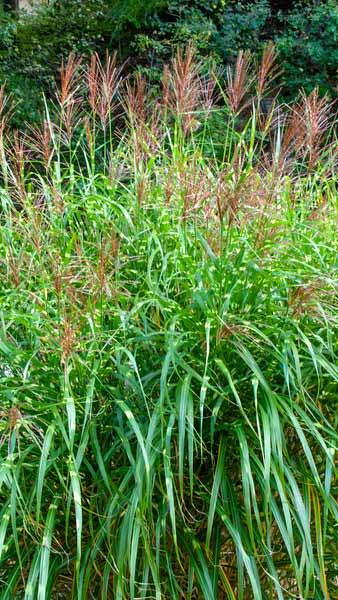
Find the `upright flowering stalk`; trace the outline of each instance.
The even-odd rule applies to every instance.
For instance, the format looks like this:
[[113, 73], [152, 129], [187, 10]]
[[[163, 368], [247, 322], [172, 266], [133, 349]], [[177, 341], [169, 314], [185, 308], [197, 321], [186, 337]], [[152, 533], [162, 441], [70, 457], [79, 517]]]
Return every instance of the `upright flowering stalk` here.
[[178, 119], [184, 136], [194, 130], [198, 122], [198, 111], [205, 110], [210, 111], [213, 104], [213, 94], [215, 85], [212, 79], [201, 75], [201, 63], [195, 60], [195, 51], [192, 45], [189, 45], [184, 53], [180, 48], [171, 62], [170, 67], [165, 65], [162, 79], [163, 93], [163, 103], [164, 109]]
[[[93, 132], [95, 129], [95, 119], [98, 118], [104, 134], [104, 142], [105, 164], [106, 162], [106, 138], [109, 133], [110, 146], [112, 141], [112, 126], [113, 116], [118, 105], [117, 95], [121, 82], [121, 71], [122, 67], [117, 64], [117, 58], [116, 53], [109, 55], [107, 51], [105, 62], [103, 64], [96, 52], [92, 56], [86, 72], [86, 78], [88, 94], [88, 102], [91, 109], [94, 122], [93, 127]], [[92, 149], [95, 147], [95, 136], [92, 131], [88, 137], [89, 130], [87, 125], [87, 138]]]
[[[265, 47], [262, 56], [258, 69], [256, 80], [257, 108], [258, 116], [258, 120], [261, 130], [267, 131], [270, 127], [274, 112], [276, 101], [276, 96], [273, 84], [278, 76], [280, 75], [281, 71], [277, 62], [278, 55], [273, 42], [269, 42]], [[275, 97], [271, 99], [271, 94], [274, 93]]]
[[106, 131], [112, 119], [113, 114], [117, 104], [117, 95], [121, 82], [121, 68], [117, 63], [116, 53], [110, 56], [107, 52], [105, 63], [102, 63], [97, 54], [92, 55], [87, 71], [86, 76], [88, 92], [88, 101], [94, 116], [98, 116], [103, 130]]
[[225, 94], [228, 105], [231, 111], [234, 116], [238, 115], [247, 105], [247, 95], [251, 87], [252, 81], [250, 78], [249, 73], [252, 60], [250, 51], [246, 51], [240, 50], [237, 57], [236, 63], [234, 68], [228, 66], [227, 71], [227, 82]]
[[60, 72], [60, 87], [57, 95], [57, 99], [60, 109], [60, 123], [62, 131], [66, 134], [69, 143], [71, 141], [75, 127], [79, 121], [79, 110], [81, 102], [80, 87], [79, 70], [82, 60], [73, 53], [71, 53], [66, 62], [62, 61]]
[[40, 126], [29, 126], [29, 134], [27, 137], [27, 142], [30, 146], [31, 150], [41, 159], [47, 174], [48, 173], [55, 152], [54, 137], [54, 130], [55, 128], [53, 124], [49, 119], [45, 119]]
[[8, 181], [8, 167], [6, 157], [5, 147], [4, 140], [6, 127], [11, 114], [10, 98], [5, 92], [5, 84], [0, 87], [0, 162], [4, 183], [7, 188]]

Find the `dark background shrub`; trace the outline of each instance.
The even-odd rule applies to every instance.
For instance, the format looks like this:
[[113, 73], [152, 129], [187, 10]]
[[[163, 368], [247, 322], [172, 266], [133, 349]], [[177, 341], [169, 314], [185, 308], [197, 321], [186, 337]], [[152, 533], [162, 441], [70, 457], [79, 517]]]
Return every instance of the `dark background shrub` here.
[[279, 30], [275, 37], [284, 71], [284, 84], [288, 95], [293, 96], [302, 86], [308, 93], [317, 85], [322, 93], [328, 93], [333, 96], [337, 94], [338, 54], [338, 3], [334, 0], [326, 0], [328, 1], [305, 5], [297, 4], [288, 14], [278, 13], [278, 20]]
[[72, 51], [86, 56], [97, 50], [102, 55], [106, 49], [117, 50], [122, 60], [127, 60], [127, 68], [144, 70], [153, 82], [158, 81], [163, 62], [168, 61], [175, 47], [193, 41], [199, 54], [204, 57], [206, 65], [211, 60], [223, 66], [232, 61], [240, 48], [249, 49], [258, 55], [268, 40], [273, 39], [279, 52], [283, 74], [280, 81], [283, 98], [289, 101], [302, 86], [308, 92], [316, 86], [324, 93], [334, 96], [337, 88], [338, 44], [338, 6], [336, 0], [304, 0], [297, 2], [270, 0], [233, 1], [226, 0], [56, 0], [35, 14], [18, 17], [17, 13], [5, 11], [0, 14], [0, 83], [6, 82], [17, 103], [16, 124], [38, 120], [41, 107], [41, 88], [48, 96], [53, 89], [62, 57]]

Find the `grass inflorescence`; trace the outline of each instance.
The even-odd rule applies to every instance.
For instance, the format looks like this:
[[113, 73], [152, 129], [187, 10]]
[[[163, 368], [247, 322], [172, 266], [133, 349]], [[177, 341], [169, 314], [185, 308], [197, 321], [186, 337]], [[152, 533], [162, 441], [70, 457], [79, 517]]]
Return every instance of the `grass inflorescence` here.
[[233, 71], [204, 76], [191, 48], [179, 53], [164, 71], [162, 94], [153, 93], [142, 76], [125, 81], [113, 55], [103, 64], [94, 55], [88, 67], [74, 55], [61, 67], [61, 88], [52, 111], [47, 107], [41, 127], [12, 132], [10, 100], [0, 91], [1, 222], [0, 227], [0, 394], [0, 599], [36, 599], [240, 599], [334, 598], [337, 505], [334, 499], [335, 404], [337, 397], [336, 201], [334, 108], [314, 90], [310, 96], [301, 95], [293, 106], [280, 105], [272, 87], [278, 70], [273, 46], [267, 46], [261, 65], [253, 65], [250, 54], [241, 52]]

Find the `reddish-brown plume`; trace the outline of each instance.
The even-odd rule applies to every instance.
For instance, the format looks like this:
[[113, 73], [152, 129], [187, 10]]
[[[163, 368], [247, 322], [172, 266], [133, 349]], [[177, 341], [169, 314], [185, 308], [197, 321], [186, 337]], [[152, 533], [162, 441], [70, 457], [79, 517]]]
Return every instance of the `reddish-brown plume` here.
[[5, 84], [0, 87], [0, 165], [2, 166], [3, 172], [5, 179], [7, 179], [6, 170], [6, 159], [5, 150], [4, 135], [7, 124], [11, 114], [10, 98], [6, 95], [5, 90]]
[[88, 101], [91, 108], [94, 114], [96, 114], [98, 109], [99, 99], [100, 74], [99, 67], [99, 58], [96, 52], [91, 56], [89, 65], [86, 73], [88, 92]]
[[66, 363], [72, 352], [76, 343], [76, 333], [72, 324], [69, 318], [65, 318], [62, 326], [61, 335], [60, 333], [61, 341], [61, 351], [62, 349], [61, 362]]
[[53, 142], [53, 123], [50, 121], [44, 120], [40, 127], [36, 126], [28, 126], [30, 134], [27, 138], [27, 142], [33, 152], [37, 153], [38, 156], [42, 158], [46, 170], [48, 170], [50, 166], [55, 150]]
[[189, 45], [184, 54], [180, 48], [172, 61], [170, 67], [166, 66], [164, 68], [162, 83], [163, 87], [163, 105], [182, 121], [182, 129], [185, 134], [192, 130], [196, 121], [196, 111], [201, 110], [210, 109], [214, 85], [210, 79], [204, 79], [200, 74], [201, 64], [195, 60], [195, 52], [193, 46]]
[[231, 110], [235, 115], [240, 113], [247, 105], [245, 101], [247, 95], [250, 89], [252, 83], [249, 77], [249, 71], [251, 63], [251, 55], [250, 51], [246, 51], [240, 50], [236, 62], [234, 70], [229, 66], [227, 69], [227, 84], [225, 92], [228, 104]]
[[66, 62], [62, 61], [60, 72], [60, 88], [57, 94], [57, 98], [61, 111], [61, 120], [69, 141], [72, 137], [74, 126], [76, 125], [81, 98], [79, 95], [80, 88], [79, 69], [81, 65], [82, 59], [71, 53]]
[[295, 316], [300, 317], [304, 315], [310, 314], [314, 316], [319, 314], [321, 310], [326, 304], [328, 298], [331, 294], [330, 290], [326, 289], [322, 281], [318, 280], [305, 283], [293, 289], [290, 294], [288, 300], [288, 304], [291, 311]]
[[124, 105], [128, 115], [132, 120], [146, 122], [148, 114], [149, 104], [149, 96], [146, 78], [139, 73], [137, 73], [133, 84], [127, 81], [126, 88], [126, 99]]
[[95, 290], [101, 294], [106, 293], [109, 297], [111, 294], [110, 281], [115, 271], [115, 264], [119, 249], [119, 240], [115, 233], [114, 233], [109, 237], [104, 238], [101, 242], [99, 249], [97, 264], [94, 271], [97, 283]]
[[79, 90], [79, 70], [82, 60], [73, 53], [71, 53], [65, 63], [63, 58], [60, 70], [60, 88], [57, 96], [60, 106], [64, 107], [68, 104], [76, 100], [77, 93]]
[[326, 96], [320, 97], [317, 87], [308, 96], [303, 92], [301, 96], [301, 100], [292, 106], [287, 117], [282, 140], [280, 158], [280, 163], [284, 163], [292, 155], [298, 156], [306, 160], [309, 169], [314, 168], [319, 160], [325, 147], [325, 136], [330, 126], [330, 116], [332, 109], [332, 105]]
[[200, 209], [211, 203], [209, 202], [212, 195], [212, 182], [209, 176], [209, 173], [199, 165], [197, 160], [194, 160], [188, 164], [184, 163], [180, 166], [178, 174], [178, 186], [179, 194], [182, 199], [182, 218], [185, 219], [194, 214]]
[[124, 102], [124, 106], [128, 119], [128, 123], [132, 133], [135, 155], [137, 160], [140, 161], [145, 157], [153, 155], [159, 148], [161, 139], [160, 120], [161, 116], [158, 103], [152, 102], [150, 97], [149, 90], [146, 79], [141, 74], [137, 74], [133, 83], [127, 82], [126, 87], [126, 97]]
[[312, 169], [316, 164], [320, 157], [325, 135], [330, 125], [330, 114], [333, 104], [329, 102], [327, 97], [319, 97], [318, 87], [307, 97], [303, 92], [302, 99], [302, 118], [304, 134], [304, 150], [308, 163], [309, 168]]
[[26, 167], [29, 167], [29, 161], [27, 160], [29, 151], [26, 137], [22, 132], [15, 130], [12, 134], [9, 142], [7, 146], [8, 167], [9, 167], [8, 171], [12, 184], [11, 191], [13, 198], [21, 204], [25, 200], [27, 193], [25, 182], [25, 175]]
[[108, 124], [111, 119], [116, 103], [116, 96], [121, 83], [121, 67], [118, 67], [116, 53], [110, 56], [107, 52], [105, 64], [102, 63], [98, 55], [94, 54], [91, 59], [87, 72], [88, 100], [94, 115], [98, 116], [100, 120], [103, 129], [106, 130]]
[[264, 49], [261, 60], [257, 75], [257, 91], [258, 99], [260, 99], [267, 93], [271, 93], [271, 85], [274, 80], [280, 75], [281, 71], [277, 62], [277, 52], [273, 42], [269, 42]]

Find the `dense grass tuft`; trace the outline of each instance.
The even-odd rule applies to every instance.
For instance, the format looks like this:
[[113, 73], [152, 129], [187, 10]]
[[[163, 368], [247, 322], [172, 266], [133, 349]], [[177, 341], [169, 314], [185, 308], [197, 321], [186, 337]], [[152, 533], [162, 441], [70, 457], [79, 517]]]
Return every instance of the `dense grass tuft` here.
[[250, 56], [241, 54], [224, 90], [217, 80], [200, 76], [191, 48], [179, 54], [164, 74], [163, 97], [154, 99], [142, 77], [125, 85], [113, 56], [103, 65], [94, 56], [84, 78], [80, 61], [74, 55], [62, 69], [62, 85], [52, 116], [47, 111], [42, 129], [6, 134], [9, 105], [0, 94], [0, 151], [2, 170], [0, 239], [0, 344], [1, 362], [0, 563], [1, 599], [69, 598], [86, 599], [234, 599], [333, 598], [337, 507], [334, 497], [335, 402], [337, 398], [336, 207], [335, 153], [332, 108], [315, 91], [292, 107], [263, 104], [276, 72], [273, 48], [268, 47], [256, 81], [251, 79]]

